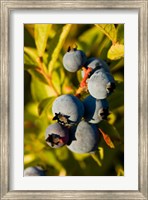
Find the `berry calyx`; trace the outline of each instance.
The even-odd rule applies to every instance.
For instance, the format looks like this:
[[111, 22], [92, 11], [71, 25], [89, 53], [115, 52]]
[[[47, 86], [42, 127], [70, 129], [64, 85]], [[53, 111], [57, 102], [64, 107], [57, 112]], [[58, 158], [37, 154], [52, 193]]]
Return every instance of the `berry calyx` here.
[[45, 140], [48, 145], [53, 148], [58, 148], [63, 146], [68, 143], [69, 139], [69, 130], [65, 127], [59, 124], [60, 123], [54, 123], [56, 124], [52, 124], [47, 127], [45, 136]]

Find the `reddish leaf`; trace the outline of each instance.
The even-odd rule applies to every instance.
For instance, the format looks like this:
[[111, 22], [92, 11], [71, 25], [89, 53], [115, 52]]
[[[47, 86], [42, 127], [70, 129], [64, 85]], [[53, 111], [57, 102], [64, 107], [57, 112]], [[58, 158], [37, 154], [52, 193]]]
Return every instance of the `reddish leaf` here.
[[109, 136], [106, 134], [99, 128], [99, 132], [100, 131], [102, 135], [104, 140], [109, 147], [111, 148], [115, 148], [115, 147]]

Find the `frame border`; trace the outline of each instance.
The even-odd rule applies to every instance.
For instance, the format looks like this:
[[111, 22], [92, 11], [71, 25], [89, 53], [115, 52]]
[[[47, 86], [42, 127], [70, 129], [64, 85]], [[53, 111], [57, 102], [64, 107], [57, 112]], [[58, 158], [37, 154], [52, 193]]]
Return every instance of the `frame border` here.
[[[101, 200], [110, 199], [131, 199], [138, 200], [136, 199], [144, 200], [148, 199], [148, 184], [147, 186], [148, 178], [148, 152], [147, 148], [148, 144], [148, 106], [147, 104], [148, 94], [148, 39], [147, 35], [148, 29], [148, 0], [125, 0], [118, 1], [116, 0], [112, 1], [107, 0], [103, 1], [97, 0], [90, 1], [84, 0], [79, 1], [59, 0], [43, 0], [30, 1], [24, 0], [0, 0], [1, 15], [0, 30], [1, 28], [0, 43], [0, 55], [1, 59], [0, 66], [0, 89], [1, 93], [0, 98], [1, 98], [0, 105], [0, 147], [0, 158], [1, 196], [0, 196], [2, 200], [11, 199], [28, 199], [72, 199], [103, 199]], [[138, 143], [139, 147], [139, 153], [138, 151], [139, 161], [138, 165], [139, 169], [138, 174], [139, 183], [139, 187], [138, 191], [69, 191], [64, 190], [54, 191], [10, 191], [9, 188], [9, 141], [9, 122], [10, 124], [9, 108], [10, 104], [9, 99], [10, 95], [9, 93], [10, 88], [9, 53], [9, 25], [10, 21], [9, 21], [11, 10], [20, 9], [101, 9], [137, 9], [139, 19], [138, 24], [139, 28], [138, 33], [139, 36], [138, 41], [139, 44], [138, 49], [139, 53], [138, 72], [139, 76], [138, 97], [139, 103], [138, 101], [139, 127], [139, 139]]]

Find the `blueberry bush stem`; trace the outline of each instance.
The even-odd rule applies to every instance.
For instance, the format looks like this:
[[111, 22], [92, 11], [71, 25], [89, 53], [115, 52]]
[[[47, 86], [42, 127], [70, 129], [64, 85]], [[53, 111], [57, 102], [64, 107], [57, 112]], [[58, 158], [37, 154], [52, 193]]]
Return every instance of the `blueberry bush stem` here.
[[84, 72], [84, 76], [80, 84], [80, 87], [84, 87], [88, 85], [87, 84], [86, 82], [89, 76], [91, 71], [92, 71], [92, 69], [88, 67], [87, 70], [84, 66], [82, 69]]
[[59, 97], [59, 94], [54, 85], [52, 82], [52, 78], [51, 75], [46, 72], [45, 71], [43, 67], [43, 63], [42, 59], [39, 58], [38, 60], [39, 64], [39, 67], [37, 68], [37, 72], [43, 75], [45, 79], [46, 79], [49, 86], [51, 86], [54, 91], [55, 91], [57, 97], [58, 95]]

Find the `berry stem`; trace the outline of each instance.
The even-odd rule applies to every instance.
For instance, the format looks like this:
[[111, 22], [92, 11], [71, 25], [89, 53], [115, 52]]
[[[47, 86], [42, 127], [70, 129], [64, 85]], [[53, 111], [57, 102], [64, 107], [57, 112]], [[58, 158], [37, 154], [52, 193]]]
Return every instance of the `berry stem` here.
[[87, 81], [89, 75], [92, 70], [93, 69], [88, 67], [87, 70], [84, 66], [82, 69], [84, 72], [84, 77], [81, 82], [80, 85], [80, 87], [86, 87], [87, 85], [86, 81]]
[[84, 87], [79, 87], [76, 92], [75, 96], [79, 98], [81, 97], [82, 93], [87, 92], [87, 87], [83, 86]]
[[80, 98], [81, 94], [85, 92], [87, 92], [87, 85], [86, 80], [87, 82], [88, 76], [89, 76], [91, 71], [92, 71], [92, 69], [88, 67], [87, 69], [84, 67], [82, 67], [82, 69], [84, 72], [84, 76], [81, 82], [79, 87], [76, 92], [75, 96], [79, 98]]

